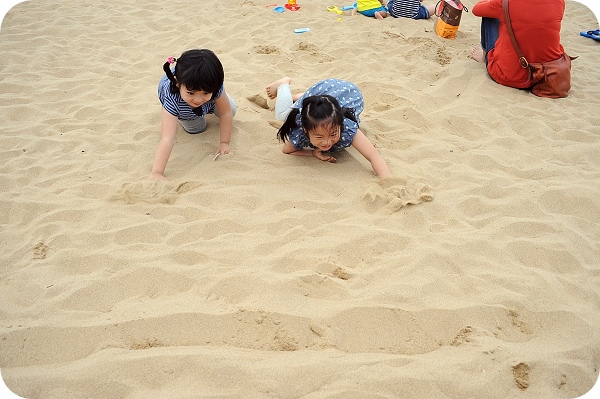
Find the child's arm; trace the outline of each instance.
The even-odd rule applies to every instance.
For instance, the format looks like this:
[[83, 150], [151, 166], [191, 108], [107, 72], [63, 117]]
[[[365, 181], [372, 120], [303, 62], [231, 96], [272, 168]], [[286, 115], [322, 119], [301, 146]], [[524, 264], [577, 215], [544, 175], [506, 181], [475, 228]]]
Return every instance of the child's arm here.
[[296, 150], [291, 142], [286, 141], [281, 151], [286, 154], [290, 154], [302, 156], [313, 156], [320, 160], [334, 163], [338, 160], [332, 156], [323, 154], [323, 152], [317, 149], [306, 149]]
[[161, 138], [156, 152], [151, 174], [150, 178], [154, 180], [158, 179], [165, 180], [164, 172], [173, 147], [175, 142], [176, 131], [178, 119], [163, 108], [162, 110], [161, 127]]
[[215, 100], [215, 104], [218, 110], [219, 114], [220, 142], [218, 148], [218, 153], [227, 154], [230, 152], [230, 143], [232, 131], [233, 119], [233, 114], [227, 93], [224, 89], [221, 96]]
[[358, 151], [370, 162], [375, 173], [381, 178], [391, 177], [392, 175], [385, 161], [377, 149], [373, 145], [359, 128], [352, 142], [352, 146]]

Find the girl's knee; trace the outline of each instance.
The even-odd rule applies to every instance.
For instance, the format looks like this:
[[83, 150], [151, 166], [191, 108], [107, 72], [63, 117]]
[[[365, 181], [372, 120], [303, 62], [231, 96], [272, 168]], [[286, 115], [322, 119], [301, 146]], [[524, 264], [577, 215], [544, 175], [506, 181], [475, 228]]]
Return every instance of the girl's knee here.
[[207, 128], [207, 123], [204, 117], [191, 120], [180, 120], [180, 123], [186, 132], [190, 134], [195, 134], [204, 132]]

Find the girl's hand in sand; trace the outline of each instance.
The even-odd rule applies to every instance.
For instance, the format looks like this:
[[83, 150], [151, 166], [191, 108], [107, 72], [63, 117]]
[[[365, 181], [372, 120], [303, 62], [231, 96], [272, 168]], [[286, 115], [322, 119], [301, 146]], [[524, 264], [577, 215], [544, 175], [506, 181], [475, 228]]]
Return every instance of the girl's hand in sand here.
[[165, 176], [163, 174], [156, 172], [152, 172], [149, 178], [151, 180], [161, 180], [165, 181], [167, 180]]
[[312, 151], [313, 156], [322, 161], [326, 161], [332, 163], [338, 162], [336, 161], [338, 160], [334, 157], [330, 155], [323, 154], [322, 150], [316, 149]]
[[230, 147], [229, 143], [225, 143], [221, 142], [218, 147], [218, 153], [223, 154], [228, 154], [230, 151]]

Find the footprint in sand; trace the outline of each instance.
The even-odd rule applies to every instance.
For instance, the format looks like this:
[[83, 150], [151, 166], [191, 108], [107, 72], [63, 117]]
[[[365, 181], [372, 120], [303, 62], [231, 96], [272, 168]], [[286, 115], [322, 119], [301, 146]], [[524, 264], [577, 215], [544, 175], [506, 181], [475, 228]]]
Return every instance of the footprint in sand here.
[[142, 181], [131, 183], [125, 183], [110, 199], [116, 201], [123, 201], [128, 204], [132, 204], [140, 202], [171, 204], [177, 199], [179, 195], [190, 191], [197, 187], [199, 184], [192, 183], [188, 182], [178, 183], [156, 180], [158, 181]]
[[529, 384], [529, 376], [530, 368], [527, 363], [520, 363], [512, 367], [513, 374], [516, 384], [519, 389], [524, 390], [528, 388]]
[[45, 259], [47, 255], [48, 247], [46, 244], [42, 242], [38, 242], [33, 248], [33, 258], [36, 259]]
[[254, 46], [254, 49], [257, 54], [280, 54], [280, 49], [274, 46], [258, 45], [259, 46]]
[[531, 334], [532, 332], [528, 325], [522, 320], [518, 312], [514, 310], [511, 309], [507, 311], [507, 316], [510, 318], [512, 326], [518, 329], [523, 333], [527, 334]]
[[[297, 51], [302, 52], [306, 52], [308, 56], [313, 57], [319, 61], [316, 62], [322, 63], [326, 63], [331, 62], [335, 59], [324, 52], [323, 54], [322, 48], [311, 43], [304, 42], [300, 42], [297, 47]], [[305, 55], [301, 55], [302, 58], [305, 58]]]
[[433, 197], [428, 186], [422, 183], [410, 182], [400, 178], [389, 178], [380, 181], [372, 187], [364, 194], [363, 199], [366, 203], [369, 211], [374, 212], [381, 208], [385, 208], [391, 212], [397, 212], [403, 207], [409, 205], [414, 205], [419, 203], [432, 201]]
[[335, 268], [332, 273], [333, 276], [342, 280], [348, 280], [352, 278], [353, 277], [352, 274], [346, 271], [342, 268], [340, 267]]
[[387, 31], [383, 31], [383, 35], [381, 35], [385, 38], [396, 39], [405, 38], [405, 36], [401, 33], [397, 33], [389, 31], [385, 30]]
[[254, 95], [247, 97], [248, 100], [256, 105], [261, 108], [268, 110], [270, 109], [269, 107], [267, 98], [262, 95], [258, 94], [259, 95]]

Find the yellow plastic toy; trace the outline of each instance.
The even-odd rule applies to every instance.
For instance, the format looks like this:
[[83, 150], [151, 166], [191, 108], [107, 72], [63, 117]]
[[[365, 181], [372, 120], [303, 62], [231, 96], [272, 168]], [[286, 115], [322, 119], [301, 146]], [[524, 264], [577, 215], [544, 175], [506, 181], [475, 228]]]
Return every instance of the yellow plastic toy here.
[[296, 11], [301, 7], [297, 5], [297, 1], [295, 0], [288, 0], [288, 3], [284, 7], [291, 11]]
[[329, 12], [334, 12], [340, 15], [344, 12], [341, 10], [336, 6], [330, 6], [327, 8]]

